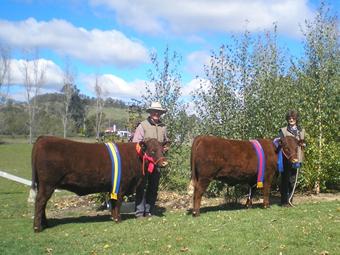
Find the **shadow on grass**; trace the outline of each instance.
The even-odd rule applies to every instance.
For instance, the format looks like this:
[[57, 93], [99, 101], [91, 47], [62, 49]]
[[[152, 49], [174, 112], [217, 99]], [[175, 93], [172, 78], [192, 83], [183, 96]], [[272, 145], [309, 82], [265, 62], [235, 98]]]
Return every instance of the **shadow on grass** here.
[[[249, 208], [246, 207], [244, 203], [238, 202], [233, 202], [231, 203], [226, 203], [218, 205], [210, 206], [204, 206], [200, 208], [200, 213], [203, 214], [209, 212], [224, 211], [228, 211], [257, 209], [265, 209], [262, 203], [258, 202], [253, 203], [253, 205]], [[273, 205], [280, 205], [280, 195], [275, 194], [270, 196], [270, 206]], [[193, 210], [191, 208], [187, 210], [187, 215], [191, 215]]]
[[[52, 228], [60, 225], [69, 224], [74, 223], [72, 224], [77, 224], [107, 222], [115, 222], [111, 219], [111, 215], [109, 211], [106, 215], [100, 215], [82, 216], [78, 216], [70, 217], [70, 216], [63, 218], [48, 218], [48, 228]], [[164, 214], [166, 210], [166, 208], [162, 207], [157, 207], [156, 205], [154, 216], [157, 217], [162, 217], [166, 216]], [[135, 217], [134, 213], [122, 213], [121, 215], [121, 219], [122, 221], [129, 220], [133, 219], [134, 221]]]

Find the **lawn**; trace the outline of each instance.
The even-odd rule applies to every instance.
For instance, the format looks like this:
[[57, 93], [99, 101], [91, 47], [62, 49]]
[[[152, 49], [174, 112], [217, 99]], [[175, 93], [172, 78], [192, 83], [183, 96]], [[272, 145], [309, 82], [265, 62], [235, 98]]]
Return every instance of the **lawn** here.
[[[251, 209], [226, 209], [219, 206], [203, 208], [200, 217], [194, 218], [185, 210], [172, 212], [163, 208], [159, 212], [158, 216], [144, 220], [137, 220], [125, 214], [122, 223], [117, 224], [109, 220], [109, 214], [101, 214], [97, 216], [95, 210], [91, 211], [87, 208], [76, 210], [59, 209], [57, 214], [53, 213], [55, 209], [51, 210], [54, 203], [62, 200], [67, 193], [61, 192], [53, 195], [47, 211], [47, 215], [51, 227], [38, 234], [33, 233], [32, 224], [32, 217], [33, 207], [26, 202], [29, 188], [11, 181], [0, 178], [0, 254], [340, 254], [340, 201], [305, 203], [293, 208], [281, 208], [277, 204], [268, 209], [255, 208]], [[5, 144], [0, 146], [0, 169], [5, 170], [24, 178], [30, 178], [30, 145]]]

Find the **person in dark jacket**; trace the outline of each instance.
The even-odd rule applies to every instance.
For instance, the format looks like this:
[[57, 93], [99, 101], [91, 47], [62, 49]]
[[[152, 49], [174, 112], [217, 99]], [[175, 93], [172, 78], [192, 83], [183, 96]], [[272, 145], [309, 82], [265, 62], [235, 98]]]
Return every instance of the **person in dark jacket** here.
[[299, 115], [297, 111], [293, 110], [289, 110], [286, 115], [287, 126], [284, 127], [279, 130], [279, 136], [281, 137], [292, 136], [296, 138], [299, 142], [300, 146], [298, 148], [298, 162], [292, 165], [288, 160], [284, 160], [283, 164], [284, 168], [281, 174], [281, 185], [280, 189], [281, 195], [281, 206], [292, 206], [292, 199], [297, 179], [297, 174], [298, 168], [300, 168], [304, 158], [303, 151], [304, 147], [306, 146], [305, 141], [305, 130], [299, 124]]

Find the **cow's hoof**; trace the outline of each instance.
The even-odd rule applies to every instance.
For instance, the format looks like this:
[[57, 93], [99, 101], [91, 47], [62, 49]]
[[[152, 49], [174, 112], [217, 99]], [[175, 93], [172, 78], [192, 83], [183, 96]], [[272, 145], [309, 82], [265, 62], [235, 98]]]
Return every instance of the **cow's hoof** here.
[[115, 222], [116, 223], [120, 223], [121, 221], [121, 219], [119, 218], [115, 218], [111, 217], [111, 220]]
[[264, 204], [263, 207], [265, 209], [270, 208], [270, 205], [268, 204]]
[[41, 227], [35, 227], [33, 228], [35, 233], [38, 233], [42, 231], [44, 229]]
[[192, 214], [193, 217], [198, 217], [200, 214], [198, 212], [194, 211]]

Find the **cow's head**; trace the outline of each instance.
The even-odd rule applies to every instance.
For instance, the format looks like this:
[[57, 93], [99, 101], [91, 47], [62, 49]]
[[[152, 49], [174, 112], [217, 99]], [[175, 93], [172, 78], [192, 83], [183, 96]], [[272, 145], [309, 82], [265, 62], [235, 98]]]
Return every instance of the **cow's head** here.
[[293, 164], [298, 162], [298, 148], [300, 145], [299, 141], [294, 137], [290, 136], [285, 137], [281, 138], [280, 137], [279, 144], [282, 149], [282, 151], [286, 158]]
[[168, 148], [169, 142], [165, 142], [161, 143], [156, 139], [150, 139], [146, 141], [139, 142], [142, 152], [144, 156], [149, 162], [159, 166], [160, 167], [164, 167], [168, 165], [167, 159], [164, 157], [164, 153], [166, 152]]

